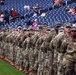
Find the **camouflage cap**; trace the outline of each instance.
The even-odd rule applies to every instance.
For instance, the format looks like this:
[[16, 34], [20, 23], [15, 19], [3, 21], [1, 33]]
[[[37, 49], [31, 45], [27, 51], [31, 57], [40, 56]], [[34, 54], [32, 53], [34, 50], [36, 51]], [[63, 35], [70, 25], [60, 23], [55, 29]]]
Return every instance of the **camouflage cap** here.
[[46, 31], [51, 31], [51, 29], [49, 28], [47, 28]]
[[59, 22], [55, 22], [54, 25], [54, 27], [58, 28], [56, 27], [61, 27], [63, 25]]
[[65, 30], [63, 29], [65, 28], [62, 27], [58, 28], [59, 33], [60, 32], [63, 32]]
[[63, 26], [70, 27], [73, 25], [71, 23], [67, 22], [63, 24], [65, 25]]
[[45, 29], [50, 31], [51, 29], [51, 27], [50, 26], [46, 26], [48, 27]]
[[42, 25], [38, 25], [38, 28], [37, 26], [36, 30], [43, 29]]
[[76, 27], [72, 27], [71, 32], [74, 32], [72, 31], [76, 32]]
[[42, 25], [48, 25], [45, 21]]
[[33, 30], [33, 27], [32, 26], [28, 26], [30, 27], [26, 30]]
[[23, 28], [24, 31], [28, 29], [24, 28]]
[[23, 28], [20, 26], [18, 26], [18, 28]]

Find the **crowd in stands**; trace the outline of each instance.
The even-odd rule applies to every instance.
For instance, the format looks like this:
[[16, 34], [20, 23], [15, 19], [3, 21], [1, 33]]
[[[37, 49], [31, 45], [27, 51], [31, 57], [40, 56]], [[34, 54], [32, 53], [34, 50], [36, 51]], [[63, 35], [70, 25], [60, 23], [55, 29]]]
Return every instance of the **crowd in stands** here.
[[[10, 11], [5, 10], [5, 11], [0, 10], [0, 23], [2, 24], [6, 23], [10, 23], [11, 21], [15, 21], [15, 19], [20, 18], [22, 17], [21, 16], [20, 14], [13, 6], [10, 10]], [[29, 4], [25, 4], [24, 6], [24, 10], [26, 10], [24, 12], [31, 10], [31, 8], [34, 12], [30, 14], [26, 14], [25, 12], [26, 15], [22, 16], [24, 18], [36, 17], [35, 18], [39, 16], [44, 17], [46, 16], [46, 12], [48, 11], [41, 10], [42, 7], [37, 3], [34, 5], [36, 6], [30, 7]], [[54, 0], [53, 3], [54, 10], [56, 7], [57, 9], [57, 6], [61, 7], [63, 4], [62, 0]], [[76, 12], [76, 7], [72, 6], [71, 8], [66, 8], [66, 11], [70, 12], [71, 14], [75, 14]], [[33, 23], [32, 23], [35, 27], [37, 23], [38, 26], [38, 21]], [[3, 1], [5, 0], [0, 0]], [[52, 7], [51, 10], [53, 9]]]
[[[5, 21], [7, 23], [9, 23], [10, 20], [15, 20], [13, 19], [19, 18], [19, 13], [12, 7], [9, 13], [6, 9], [5, 11], [0, 10], [0, 23], [3, 23]], [[10, 18], [12, 19], [9, 19]]]

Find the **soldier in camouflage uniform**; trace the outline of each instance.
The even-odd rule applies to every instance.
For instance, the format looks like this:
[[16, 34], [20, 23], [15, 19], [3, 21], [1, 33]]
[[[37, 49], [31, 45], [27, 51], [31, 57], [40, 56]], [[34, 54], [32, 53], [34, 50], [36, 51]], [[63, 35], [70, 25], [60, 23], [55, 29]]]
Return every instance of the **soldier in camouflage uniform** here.
[[38, 51], [39, 51], [37, 47], [37, 41], [42, 34], [43, 29], [42, 26], [39, 26], [36, 30], [38, 31], [35, 31], [35, 33], [32, 37], [31, 39], [33, 40], [32, 45], [33, 43], [34, 55], [34, 70], [37, 74], [38, 66]]
[[24, 61], [23, 59], [23, 62], [24, 66], [28, 72], [29, 68], [29, 55], [30, 43], [30, 35], [29, 30], [26, 35], [26, 37], [22, 44], [22, 48], [24, 49], [22, 52]]
[[29, 71], [32, 72], [34, 67], [34, 51], [32, 42], [33, 42], [31, 38], [32, 38], [33, 34], [33, 30], [30, 34], [29, 32], [29, 39], [27, 45], [29, 48]]
[[[36, 72], [37, 71], [37, 67], [35, 62], [37, 59], [36, 60], [38, 53], [36, 50], [38, 49], [35, 49], [35, 45], [37, 40], [39, 37], [38, 33], [36, 33], [36, 30], [33, 36], [32, 34], [31, 41], [31, 46], [30, 50], [31, 54], [30, 53], [31, 57], [31, 60], [30, 58], [31, 61], [30, 60], [31, 63], [30, 67], [31, 66], [30, 72], [31, 71], [32, 72]], [[33, 40], [33, 41], [32, 42], [32, 40]]]
[[[53, 59], [53, 71], [54, 75], [58, 75], [57, 74], [59, 75], [60, 62], [62, 62], [62, 58], [64, 54], [62, 47], [63, 49], [63, 43], [65, 40], [69, 40], [70, 38], [71, 24], [69, 23], [65, 23], [64, 26], [65, 24], [64, 29], [65, 33], [61, 33], [59, 34], [51, 41], [50, 46], [51, 49], [54, 54]], [[53, 74], [52, 73], [52, 75], [53, 75]]]
[[51, 75], [51, 69], [52, 71], [51, 66], [52, 61], [51, 63], [52, 55], [52, 54], [49, 48], [50, 41], [52, 40], [52, 37], [50, 29], [47, 29], [44, 34], [45, 36], [45, 38], [41, 46], [41, 50], [43, 53], [43, 58], [45, 58], [42, 63], [43, 63], [43, 75]]
[[9, 33], [5, 30], [6, 31], [2, 31], [0, 35], [1, 45], [0, 49], [1, 47], [1, 53], [4, 57], [5, 55], [6, 46], [5, 39], [8, 34]]
[[42, 65], [43, 67], [42, 62], [43, 57], [42, 59], [43, 53], [42, 51], [41, 53], [41, 44], [42, 44], [44, 39], [44, 35], [42, 31], [40, 34], [40, 36], [36, 43], [35, 47], [37, 50], [35, 51], [38, 51], [38, 57], [36, 57], [37, 59], [35, 62], [35, 66], [37, 63], [38, 67], [37, 65], [38, 69], [37, 75], [41, 75], [43, 72], [43, 68]]
[[3, 55], [3, 41], [2, 40], [4, 32], [2, 30], [0, 33], [0, 55]]
[[[48, 29], [46, 32], [45, 30], [42, 34], [42, 37], [40, 34], [40, 38], [37, 40], [36, 44], [38, 45], [35, 45], [39, 48], [37, 48], [39, 53], [38, 54], [38, 71], [37, 75], [42, 75], [44, 72], [44, 59], [45, 61], [44, 57], [46, 53], [47, 52], [43, 51], [42, 52], [41, 46], [45, 40], [46, 37], [48, 33]], [[47, 28], [47, 27], [46, 26], [46, 28]], [[48, 37], [47, 36], [47, 38], [48, 38]], [[50, 39], [51, 39], [51, 38], [50, 37]], [[43, 48], [43, 45], [42, 47]], [[45, 49], [43, 49], [43, 50], [44, 50]], [[44, 55], [44, 53], [45, 53], [45, 54]]]
[[61, 69], [63, 68], [62, 73], [59, 75], [63, 74], [61, 75], [75, 75], [76, 73], [76, 27], [73, 27], [71, 31], [71, 39], [69, 41], [68, 45], [66, 46], [67, 48], [66, 47], [66, 52], [63, 58], [62, 64], [62, 68]]
[[[60, 75], [59, 69], [60, 69], [63, 58], [63, 57], [66, 51], [66, 46], [68, 44], [68, 41], [71, 39], [70, 33], [71, 33], [71, 24], [70, 23], [66, 23], [64, 24], [64, 34], [62, 33], [58, 35], [58, 36], [60, 35], [61, 37], [57, 39], [57, 44], [56, 47], [57, 47], [57, 53], [58, 53], [58, 57], [57, 57], [57, 75]], [[62, 36], [61, 35], [62, 35]]]
[[[61, 23], [56, 23], [55, 22], [54, 27], [55, 32], [51, 34], [53, 34], [52, 37], [53, 35], [52, 39], [53, 38], [51, 42], [50, 43], [50, 49], [52, 53], [52, 61], [51, 59], [52, 65], [52, 73], [50, 74], [55, 75], [56, 75], [57, 71], [57, 56], [56, 43], [56, 39], [55, 38], [58, 34], [58, 30], [61, 26]], [[54, 65], [54, 66], [53, 67], [53, 65]]]

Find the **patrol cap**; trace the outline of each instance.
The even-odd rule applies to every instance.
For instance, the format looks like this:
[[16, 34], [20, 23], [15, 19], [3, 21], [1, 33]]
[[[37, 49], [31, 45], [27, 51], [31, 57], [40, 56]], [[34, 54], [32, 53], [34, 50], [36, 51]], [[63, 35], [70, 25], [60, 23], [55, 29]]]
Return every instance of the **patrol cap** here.
[[32, 26], [28, 26], [30, 27], [26, 30], [33, 30], [33, 27]]
[[61, 27], [57, 30], [65, 30], [63, 29], [65, 28]]
[[18, 29], [22, 29], [22, 27], [20, 26], [18, 26]]
[[28, 29], [24, 28], [22, 29], [25, 31]]
[[63, 26], [62, 28], [61, 26], [58, 30], [59, 32], [63, 32], [64, 30]]
[[42, 25], [39, 25], [38, 28], [43, 28]]
[[52, 29], [48, 28], [47, 27], [46, 31], [50, 31]]
[[49, 31], [51, 30], [51, 27], [49, 26], [47, 26], [46, 30]]
[[72, 24], [68, 22], [67, 22], [63, 24], [65, 25], [64, 26], [67, 28], [71, 28]]
[[45, 22], [41, 25], [43, 27], [47, 27], [49, 25]]
[[43, 29], [42, 25], [37, 25], [39, 26], [35, 29], [38, 30]]
[[48, 25], [45, 21], [42, 25]]
[[55, 28], [61, 27], [63, 25], [59, 22], [55, 22], [54, 25]]
[[76, 27], [72, 27], [71, 32], [76, 32]]

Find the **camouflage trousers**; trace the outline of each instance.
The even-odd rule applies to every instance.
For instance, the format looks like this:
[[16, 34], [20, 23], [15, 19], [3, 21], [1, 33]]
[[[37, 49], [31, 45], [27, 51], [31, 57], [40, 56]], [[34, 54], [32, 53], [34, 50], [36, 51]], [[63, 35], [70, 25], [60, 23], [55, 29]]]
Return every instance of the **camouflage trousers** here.
[[45, 52], [47, 53], [40, 51], [38, 57], [39, 64], [38, 67], [38, 71], [37, 75], [52, 75], [52, 55], [51, 51]]
[[60, 70], [62, 66], [62, 63], [64, 54], [60, 53], [58, 53], [58, 55], [57, 59], [58, 57], [57, 62], [57, 75], [61, 75]]
[[38, 62], [39, 64], [38, 59], [38, 54], [39, 50], [35, 48], [34, 51], [34, 70], [37, 71], [38, 69]]
[[29, 71], [32, 71], [34, 68], [34, 51], [32, 47], [29, 49]]
[[24, 69], [25, 67], [28, 72], [29, 68], [29, 49], [28, 48], [24, 49], [24, 50], [22, 54], [23, 54], [23, 61]]
[[52, 64], [53, 66], [52, 61], [52, 55], [51, 51], [47, 51], [47, 53], [44, 53], [44, 58], [43, 67], [44, 65], [43, 70], [43, 75], [52, 75]]
[[57, 75], [57, 65], [58, 61], [57, 63], [58, 58], [58, 54], [56, 50], [54, 50], [53, 59], [53, 69], [52, 67], [53, 71], [53, 74], [51, 75]]
[[[62, 66], [61, 70], [62, 70], [61, 73], [61, 75], [76, 75], [76, 54], [72, 55], [67, 54], [67, 56], [66, 54], [63, 58]], [[62, 68], [63, 68], [64, 69], [62, 69]]]
[[4, 50], [5, 42], [4, 41], [0, 41], [0, 55], [3, 55], [4, 57], [5, 48]]
[[44, 63], [43, 64], [44, 60], [44, 53], [40, 50], [39, 49], [38, 56], [38, 63], [39, 61], [38, 66], [38, 70], [37, 75], [43, 75], [43, 71]]

